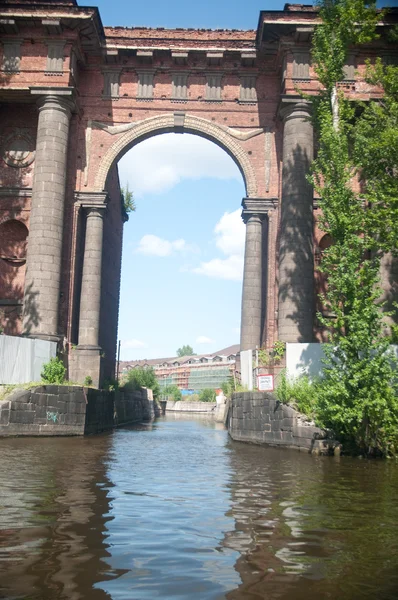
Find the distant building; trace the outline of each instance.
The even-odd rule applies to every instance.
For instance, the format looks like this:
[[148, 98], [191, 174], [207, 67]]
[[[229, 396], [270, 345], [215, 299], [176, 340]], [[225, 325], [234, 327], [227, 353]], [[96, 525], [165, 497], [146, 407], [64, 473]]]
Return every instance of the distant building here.
[[162, 390], [169, 385], [175, 385], [185, 394], [195, 393], [207, 388], [216, 389], [220, 388], [221, 384], [234, 375], [236, 367], [236, 358], [241, 347], [237, 344], [223, 349], [211, 354], [166, 358], [148, 359], [133, 361], [125, 361], [120, 363], [120, 372], [123, 379], [132, 368], [153, 368]]

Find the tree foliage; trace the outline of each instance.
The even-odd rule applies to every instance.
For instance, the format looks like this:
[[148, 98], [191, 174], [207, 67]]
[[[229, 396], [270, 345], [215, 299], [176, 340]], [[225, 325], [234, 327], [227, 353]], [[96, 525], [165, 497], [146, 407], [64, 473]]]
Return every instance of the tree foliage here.
[[216, 393], [214, 389], [206, 388], [200, 392], [199, 397], [199, 401], [204, 402], [216, 402]]
[[66, 369], [61, 359], [57, 357], [51, 358], [49, 362], [44, 364], [42, 368], [41, 374], [41, 378], [44, 383], [51, 384], [57, 384], [59, 385], [64, 383], [66, 374]]
[[144, 387], [152, 389], [155, 400], [159, 395], [160, 391], [160, 387], [153, 368], [149, 367], [150, 368], [135, 368], [130, 370], [127, 375], [127, 379], [125, 385], [124, 383], [124, 388], [128, 390], [139, 390]]
[[122, 204], [124, 212], [128, 215], [130, 213], [136, 211], [136, 206], [132, 191], [130, 191], [128, 182], [125, 186], [121, 188], [121, 192]]
[[188, 356], [192, 356], [196, 355], [196, 354], [193, 349], [190, 345], [183, 345], [183, 346], [177, 349], [177, 356], [179, 357]]
[[180, 389], [179, 389], [177, 385], [170, 384], [166, 386], [161, 390], [161, 395], [164, 396], [171, 396], [175, 402], [180, 401], [181, 401], [182, 397], [182, 393]]
[[[358, 0], [326, 0], [318, 2], [322, 22], [316, 29], [313, 41], [313, 57], [316, 72], [323, 88], [314, 101], [314, 123], [319, 139], [319, 151], [313, 166], [311, 181], [319, 195], [322, 212], [320, 227], [334, 242], [324, 251], [320, 267], [327, 279], [327, 289], [321, 300], [333, 319], [317, 316], [329, 332], [323, 381], [318, 390], [317, 414], [323, 425], [334, 429], [346, 443], [355, 445], [365, 452], [393, 453], [398, 446], [398, 418], [397, 381], [394, 375], [395, 361], [389, 350], [390, 340], [387, 336], [380, 309], [381, 290], [379, 284], [380, 259], [383, 253], [395, 251], [397, 235], [397, 187], [392, 175], [397, 173], [397, 162], [388, 151], [389, 144], [395, 145], [398, 128], [389, 92], [397, 86], [391, 71], [383, 69], [380, 60], [367, 76], [378, 80], [385, 89], [384, 101], [370, 104], [355, 123], [354, 108], [337, 89], [337, 82], [343, 79], [343, 69], [350, 45], [368, 42], [375, 38], [377, 17], [375, 3]], [[352, 179], [360, 173], [366, 180], [360, 193], [354, 190]]]

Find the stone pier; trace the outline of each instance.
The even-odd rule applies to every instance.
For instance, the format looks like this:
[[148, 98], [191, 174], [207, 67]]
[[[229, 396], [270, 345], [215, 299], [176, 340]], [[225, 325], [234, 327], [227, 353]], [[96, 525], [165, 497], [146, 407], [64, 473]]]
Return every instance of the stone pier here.
[[29, 239], [27, 254], [23, 316], [23, 325], [24, 333], [33, 337], [55, 341], [59, 339], [58, 321], [63, 233], [67, 156], [70, 118], [73, 107], [71, 88], [32, 88], [31, 93], [38, 96], [39, 114], [35, 165], [32, 196]]
[[311, 342], [313, 338], [315, 302], [314, 285], [313, 226], [313, 189], [306, 179], [313, 156], [313, 129], [310, 119], [311, 104], [300, 99], [282, 98], [280, 113], [284, 121], [282, 190], [280, 232], [279, 261], [278, 331], [280, 340], [288, 342]]

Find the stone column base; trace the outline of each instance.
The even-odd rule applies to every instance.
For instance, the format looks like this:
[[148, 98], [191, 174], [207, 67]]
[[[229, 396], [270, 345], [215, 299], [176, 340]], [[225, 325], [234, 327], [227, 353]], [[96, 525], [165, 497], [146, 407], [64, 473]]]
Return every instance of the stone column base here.
[[78, 346], [69, 353], [69, 380], [82, 384], [87, 376], [90, 376], [95, 387], [99, 388], [101, 381], [101, 355], [102, 349], [97, 346]]

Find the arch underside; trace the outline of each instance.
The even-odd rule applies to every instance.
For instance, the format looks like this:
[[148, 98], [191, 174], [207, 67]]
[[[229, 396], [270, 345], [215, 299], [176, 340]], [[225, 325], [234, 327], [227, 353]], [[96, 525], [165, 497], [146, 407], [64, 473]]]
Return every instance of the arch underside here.
[[199, 135], [215, 143], [228, 153], [237, 165], [244, 179], [247, 197], [257, 197], [257, 184], [254, 170], [247, 153], [237, 141], [226, 131], [217, 125], [201, 117], [186, 115], [183, 127], [176, 125], [174, 114], [167, 114], [146, 119], [118, 137], [108, 150], [101, 162], [95, 180], [95, 191], [103, 191], [109, 171], [115, 161], [119, 160], [131, 147], [143, 140], [158, 134], [174, 132], [175, 133], [189, 133]]

